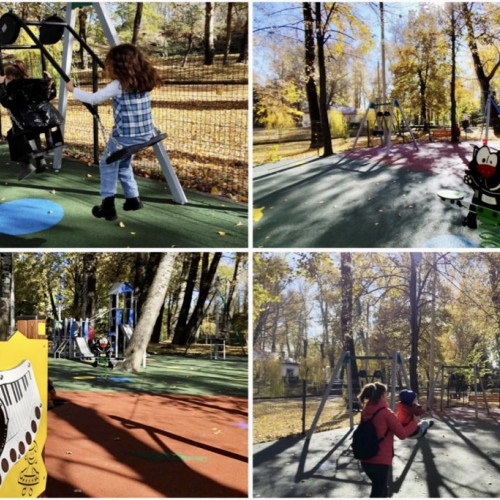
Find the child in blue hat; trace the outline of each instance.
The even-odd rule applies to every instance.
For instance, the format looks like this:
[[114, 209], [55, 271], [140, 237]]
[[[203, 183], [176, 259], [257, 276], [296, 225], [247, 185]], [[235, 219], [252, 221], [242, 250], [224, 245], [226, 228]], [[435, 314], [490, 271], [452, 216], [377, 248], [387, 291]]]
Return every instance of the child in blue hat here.
[[421, 405], [418, 404], [417, 399], [417, 394], [413, 391], [404, 388], [399, 395], [399, 401], [396, 407], [396, 416], [401, 423], [405, 428], [411, 421], [419, 421], [418, 429], [408, 437], [418, 438], [422, 437], [426, 434], [428, 429], [435, 423], [431, 420], [420, 420], [420, 418], [425, 412]]

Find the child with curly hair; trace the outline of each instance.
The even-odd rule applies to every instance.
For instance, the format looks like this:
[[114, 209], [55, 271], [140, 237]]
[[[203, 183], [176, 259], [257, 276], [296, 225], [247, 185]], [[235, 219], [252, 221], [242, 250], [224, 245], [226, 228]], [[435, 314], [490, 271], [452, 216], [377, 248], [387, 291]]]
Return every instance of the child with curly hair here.
[[93, 207], [92, 214], [96, 217], [112, 221], [116, 219], [115, 198], [119, 179], [125, 195], [124, 211], [140, 210], [144, 206], [140, 198], [131, 163], [132, 156], [109, 164], [105, 163], [108, 156], [121, 148], [144, 143], [157, 134], [153, 123], [150, 92], [161, 83], [158, 73], [152, 65], [133, 44], [121, 44], [111, 48], [105, 59], [106, 74], [113, 80], [105, 87], [94, 93], [84, 91], [76, 87], [71, 81], [67, 83], [67, 88], [77, 100], [93, 105], [97, 105], [109, 99], [113, 99], [114, 126], [99, 166], [101, 178], [101, 205]]

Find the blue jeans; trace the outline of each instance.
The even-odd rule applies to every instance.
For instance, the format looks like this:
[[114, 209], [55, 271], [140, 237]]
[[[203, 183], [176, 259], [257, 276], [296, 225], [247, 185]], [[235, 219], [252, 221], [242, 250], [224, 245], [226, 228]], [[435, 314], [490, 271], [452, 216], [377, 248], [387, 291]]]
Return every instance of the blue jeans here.
[[114, 136], [114, 139], [109, 139], [99, 165], [101, 180], [101, 197], [104, 198], [115, 196], [117, 192], [117, 184], [119, 179], [126, 199], [127, 198], [134, 198], [139, 196], [138, 189], [131, 164], [132, 158], [131, 156], [122, 160], [107, 164], [106, 161], [109, 155], [119, 149], [115, 143], [115, 141], [125, 147], [142, 143], [148, 141], [154, 134], [141, 136], [129, 137], [122, 136], [118, 137]]

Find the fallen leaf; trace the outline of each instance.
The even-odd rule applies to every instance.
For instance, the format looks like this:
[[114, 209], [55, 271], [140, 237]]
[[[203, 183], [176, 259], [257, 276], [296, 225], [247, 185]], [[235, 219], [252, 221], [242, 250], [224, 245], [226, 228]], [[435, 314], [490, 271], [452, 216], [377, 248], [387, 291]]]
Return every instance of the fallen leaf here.
[[236, 227], [244, 226], [244, 223], [242, 222], [238, 222], [236, 225]]
[[254, 208], [253, 211], [253, 220], [254, 222], [258, 222], [263, 216], [263, 211], [265, 208], [266, 207], [263, 207], [259, 208]]
[[120, 221], [119, 223], [119, 227], [124, 228], [125, 226], [125, 224], [124, 223]]
[[218, 233], [220, 236], [224, 236], [227, 234], [223, 231], [218, 231]]

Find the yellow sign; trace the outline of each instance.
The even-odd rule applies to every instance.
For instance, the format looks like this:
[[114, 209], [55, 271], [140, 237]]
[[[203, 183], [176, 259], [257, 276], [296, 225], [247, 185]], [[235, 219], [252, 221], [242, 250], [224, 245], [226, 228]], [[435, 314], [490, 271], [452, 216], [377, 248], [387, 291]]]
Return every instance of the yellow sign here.
[[25, 498], [38, 497], [45, 491], [47, 474], [42, 454], [47, 435], [48, 352], [48, 344], [46, 340], [28, 339], [18, 331], [8, 341], [0, 342], [0, 497], [8, 497]]

